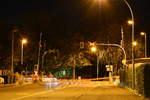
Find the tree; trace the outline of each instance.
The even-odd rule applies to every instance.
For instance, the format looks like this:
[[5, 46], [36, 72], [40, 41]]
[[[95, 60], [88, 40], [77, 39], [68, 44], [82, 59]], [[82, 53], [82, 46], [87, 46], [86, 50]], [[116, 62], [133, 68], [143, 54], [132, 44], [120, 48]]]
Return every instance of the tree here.
[[84, 57], [84, 54], [80, 52], [81, 53], [76, 54], [72, 54], [68, 56], [68, 60], [67, 58], [63, 65], [64, 66], [69, 66], [73, 68], [73, 79], [75, 79], [75, 68], [80, 66], [81, 67], [86, 66], [90, 66], [91, 64], [91, 63], [88, 59]]
[[109, 47], [105, 50], [100, 50], [100, 55], [101, 55], [100, 57], [100, 61], [101, 63], [105, 63], [107, 65], [113, 65], [114, 73], [117, 73], [118, 71], [122, 66], [122, 61], [124, 56], [122, 50], [120, 49], [117, 48], [119, 47]]

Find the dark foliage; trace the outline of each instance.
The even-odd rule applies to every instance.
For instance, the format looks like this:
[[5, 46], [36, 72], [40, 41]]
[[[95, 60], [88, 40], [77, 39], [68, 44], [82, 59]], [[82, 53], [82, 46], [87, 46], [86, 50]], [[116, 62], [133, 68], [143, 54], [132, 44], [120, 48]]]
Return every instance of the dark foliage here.
[[144, 69], [144, 92], [145, 96], [150, 98], [150, 84], [149, 86], [150, 80], [150, 65], [146, 65]]
[[[144, 64], [136, 67], [136, 71], [135, 75], [136, 73], [135, 77], [136, 75], [135, 81], [136, 79], [135, 84], [135, 91], [136, 89], [138, 93], [144, 95], [144, 96], [149, 98], [150, 96], [150, 87], [149, 82], [150, 84], [150, 77], [149, 79], [150, 75], [150, 65], [148, 64]], [[120, 70], [120, 80], [121, 84], [119, 85], [131, 88], [132, 80], [132, 69], [126, 69], [124, 70]]]

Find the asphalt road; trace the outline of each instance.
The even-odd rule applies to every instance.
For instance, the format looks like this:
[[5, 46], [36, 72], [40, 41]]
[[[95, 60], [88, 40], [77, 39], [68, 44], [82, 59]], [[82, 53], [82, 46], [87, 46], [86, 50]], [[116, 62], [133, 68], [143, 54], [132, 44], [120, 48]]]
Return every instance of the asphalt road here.
[[83, 83], [79, 84], [80, 83], [70, 83], [72, 84], [68, 84], [62, 85], [56, 88], [49, 88], [52, 86], [42, 85], [36, 85], [38, 84], [24, 86], [22, 87], [12, 87], [0, 88], [0, 100], [147, 100], [137, 95], [132, 91], [127, 89], [116, 87], [117, 86], [98, 84], [97, 82], [96, 84], [90, 83], [91, 84], [85, 83], [87, 84]]

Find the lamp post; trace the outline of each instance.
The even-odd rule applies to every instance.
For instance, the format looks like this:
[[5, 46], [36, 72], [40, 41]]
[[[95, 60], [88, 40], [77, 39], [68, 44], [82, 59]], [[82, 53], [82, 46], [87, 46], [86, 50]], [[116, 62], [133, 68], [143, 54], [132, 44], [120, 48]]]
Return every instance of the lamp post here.
[[99, 76], [99, 50], [97, 50], [96, 46], [92, 46], [91, 49], [92, 52], [96, 52], [97, 58], [97, 80]]
[[[99, 52], [101, 51], [97, 50], [96, 46], [114, 46], [118, 47], [123, 51], [124, 55], [124, 61], [125, 61], [124, 65], [126, 65], [126, 59], [127, 61], [126, 54], [126, 53], [124, 49], [121, 45], [117, 44], [110, 44], [100, 43], [96, 43], [96, 45], [95, 45], [90, 48], [92, 52], [97, 52], [97, 77], [98, 79], [99, 71]], [[136, 43], [136, 42], [135, 41], [135, 43]]]
[[137, 44], [137, 42], [135, 40], [133, 43], [134, 48]]
[[11, 72], [13, 75], [14, 71], [14, 62], [13, 64], [14, 60], [14, 30], [12, 33], [12, 52], [11, 65]]
[[97, 58], [97, 80], [99, 76], [99, 49], [98, 51], [95, 43], [90, 43], [91, 47], [90, 49], [92, 52], [96, 52]]
[[91, 49], [92, 52], [96, 52], [97, 58], [97, 80], [99, 76], [99, 50], [97, 50], [96, 46], [92, 46]]
[[[133, 77], [132, 80], [133, 78], [132, 83], [133, 87], [132, 87], [134, 90], [137, 85], [136, 78], [137, 80], [136, 74], [136, 70], [135, 69], [131, 70], [134, 71], [132, 73]], [[135, 48], [137, 44], [137, 42], [135, 40], [132, 44], [133, 48], [133, 53], [135, 54]], [[133, 62], [133, 69], [135, 67]], [[135, 57], [134, 55], [133, 61], [135, 58]]]
[[[130, 21], [127, 22], [132, 25], [132, 44], [134, 42], [134, 16], [133, 11], [129, 3], [125, 0], [123, 0], [128, 7], [130, 11], [131, 15], [132, 21], [128, 22]], [[134, 64], [135, 63], [134, 60], [134, 46], [132, 45], [132, 89], [134, 89], [135, 83], [134, 73], [135, 69]]]
[[140, 34], [145, 36], [145, 58], [147, 58], [147, 34], [144, 32], [140, 32], [142, 33]]
[[[131, 21], [128, 23], [132, 25], [132, 41], [131, 45], [134, 41], [134, 16], [133, 11], [130, 5], [127, 1], [128, 0], [123, 0], [123, 1], [127, 6], [129, 8], [132, 20], [133, 21]], [[134, 69], [135, 71], [134, 65], [135, 61], [134, 63], [134, 46], [132, 44], [132, 89], [134, 89], [135, 82], [134, 75]]]
[[[135, 53], [135, 48], [137, 44], [137, 42], [135, 40], [132, 44], [134, 48], [133, 52]], [[135, 59], [135, 56], [134, 57]]]
[[17, 29], [16, 28], [12, 30], [12, 46], [11, 50], [12, 48], [11, 52], [12, 50], [11, 61], [11, 74], [14, 74], [14, 37], [15, 33], [19, 30]]
[[[21, 42], [21, 65], [23, 68], [23, 45], [27, 43], [27, 39], [22, 39]], [[26, 72], [27, 74], [27, 70], [26, 68]]]

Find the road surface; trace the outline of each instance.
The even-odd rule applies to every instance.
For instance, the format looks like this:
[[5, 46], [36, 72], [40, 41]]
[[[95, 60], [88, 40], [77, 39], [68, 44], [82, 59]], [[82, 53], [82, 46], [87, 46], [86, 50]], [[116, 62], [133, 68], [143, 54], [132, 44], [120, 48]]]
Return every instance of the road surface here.
[[45, 85], [39, 85], [37, 84], [24, 86], [22, 87], [12, 87], [0, 88], [0, 100], [147, 100], [135, 94], [135, 93], [128, 89], [120, 88], [115, 86], [98, 83], [99, 82], [93, 83], [81, 83], [73, 82], [75, 83], [64, 84], [56, 88], [51, 88], [51, 86]]

